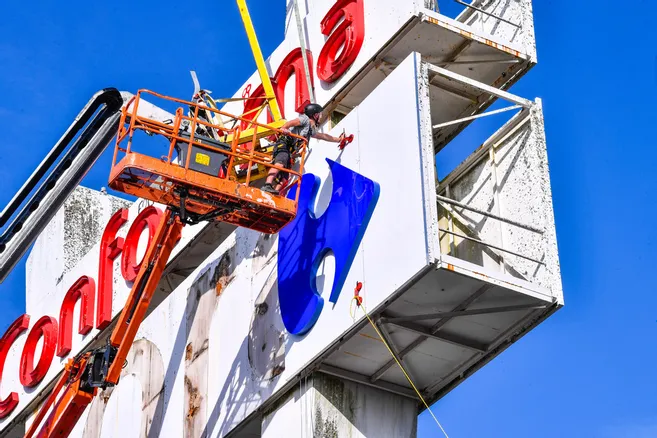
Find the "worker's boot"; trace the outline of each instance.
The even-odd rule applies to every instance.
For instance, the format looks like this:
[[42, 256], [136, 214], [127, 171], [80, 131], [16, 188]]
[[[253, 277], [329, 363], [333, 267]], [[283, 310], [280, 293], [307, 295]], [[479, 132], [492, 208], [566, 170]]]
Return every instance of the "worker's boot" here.
[[272, 194], [279, 194], [279, 193], [271, 184], [267, 183], [262, 186], [261, 190]]

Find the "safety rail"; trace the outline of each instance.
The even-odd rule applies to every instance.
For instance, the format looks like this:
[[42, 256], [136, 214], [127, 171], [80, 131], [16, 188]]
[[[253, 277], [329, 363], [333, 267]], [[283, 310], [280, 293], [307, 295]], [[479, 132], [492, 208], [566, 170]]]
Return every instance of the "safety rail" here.
[[[237, 116], [207, 105], [170, 97], [148, 90], [139, 90], [124, 107], [114, 153], [110, 187], [140, 197], [168, 205], [180, 204], [183, 215], [187, 209], [196, 216], [196, 221], [214, 219], [222, 220], [265, 232], [274, 232], [294, 217], [300, 190], [294, 190], [294, 200], [285, 197], [289, 190], [300, 184], [307, 150], [307, 140], [294, 134], [283, 134], [293, 138], [298, 146], [292, 156], [293, 166], [289, 169], [272, 162], [274, 143], [283, 133], [279, 127], [261, 123], [244, 114]], [[133, 142], [135, 134], [140, 131], [150, 136], [157, 135], [168, 139], [168, 152], [157, 159], [135, 151]], [[139, 114], [139, 105], [145, 96], [155, 99], [178, 106], [172, 120], [160, 121]], [[271, 169], [275, 169], [290, 179], [281, 183], [283, 187], [278, 196], [262, 192], [258, 189]], [[259, 224], [260, 220], [253, 217], [256, 212], [267, 222], [267, 216], [274, 221], [267, 225]], [[269, 144], [261, 145], [260, 140], [267, 137]], [[250, 135], [244, 135], [245, 125]], [[183, 107], [189, 108], [187, 115]], [[278, 213], [283, 215], [274, 220]]]
[[[499, 246], [471, 236], [454, 231], [454, 226], [453, 221], [458, 219], [458, 214], [453, 210], [453, 207], [458, 207], [507, 224], [521, 228], [541, 235], [545, 232], [529, 225], [520, 223], [511, 219], [502, 217], [486, 211], [485, 211], [437, 194], [437, 199], [447, 213], [448, 217], [448, 229], [439, 227], [439, 231], [455, 237], [482, 245], [488, 248], [519, 257], [540, 265], [545, 264], [542, 260], [538, 260], [531, 257], [509, 249]], [[454, 239], [450, 238], [449, 247], [450, 245], [450, 254], [454, 254]], [[450, 204], [452, 208], [446, 208], [444, 204]], [[467, 231], [474, 234], [471, 229]]]
[[522, 28], [521, 24], [512, 21], [504, 17], [489, 10], [497, 7], [499, 2], [491, 2], [485, 3], [481, 0], [473, 0], [469, 2], [462, 0], [429, 0], [425, 2], [427, 9], [437, 12], [464, 23], [471, 19], [473, 15], [478, 13], [482, 15], [512, 26], [516, 28]]
[[[427, 9], [441, 15], [452, 19], [469, 27], [469, 31], [482, 36], [489, 35], [505, 45], [509, 45], [523, 54], [531, 56], [535, 52], [533, 45], [535, 40], [531, 4], [531, 0], [433, 0], [424, 2]], [[471, 57], [464, 55], [459, 61], [471, 61]]]
[[[173, 152], [180, 143], [186, 144], [187, 150], [184, 168], [189, 171], [193, 145], [202, 144], [204, 148], [232, 157], [229, 166], [233, 177], [237, 173], [232, 164], [246, 164], [247, 173], [245, 178], [236, 177], [235, 180], [249, 185], [251, 181], [251, 172], [254, 162], [268, 169], [273, 168], [289, 173], [298, 179], [301, 177], [308, 144], [304, 138], [291, 133], [286, 135], [294, 137], [302, 144], [292, 158], [300, 158], [298, 170], [285, 168], [271, 163], [274, 143], [261, 147], [254, 147], [263, 136], [273, 140], [272, 136], [281, 135], [282, 131], [269, 125], [260, 123], [243, 116], [236, 116], [211, 107], [166, 96], [147, 90], [140, 90], [126, 105], [123, 112], [112, 165], [116, 165], [119, 152], [132, 153], [133, 134], [138, 130], [167, 137], [171, 141], [166, 159], [167, 163], [176, 164], [173, 159]], [[143, 93], [188, 106], [194, 117], [185, 115], [182, 108], [178, 108], [171, 125], [137, 115], [140, 98]], [[204, 136], [196, 133], [199, 127], [219, 134], [219, 138], [213, 138], [230, 144], [231, 150], [221, 149], [209, 143], [202, 143]], [[214, 115], [229, 119], [220, 119], [222, 123], [214, 124], [199, 117], [199, 111], [208, 111]], [[241, 137], [243, 122], [251, 126], [253, 133], [247, 138]], [[190, 129], [188, 138], [178, 133], [185, 121], [189, 122]], [[127, 147], [123, 148], [119, 145], [128, 137]], [[129, 118], [129, 128], [125, 127]], [[292, 184], [285, 189], [289, 190], [294, 184]], [[227, 127], [232, 121], [233, 127]]]
[[522, 25], [511, 21], [502, 17], [483, 8], [482, 2], [474, 0], [471, 4], [461, 0], [452, 0], [460, 5], [464, 6], [464, 10], [462, 12], [457, 18], [457, 20], [465, 22], [472, 14], [477, 12], [484, 15], [517, 28], [521, 28]]

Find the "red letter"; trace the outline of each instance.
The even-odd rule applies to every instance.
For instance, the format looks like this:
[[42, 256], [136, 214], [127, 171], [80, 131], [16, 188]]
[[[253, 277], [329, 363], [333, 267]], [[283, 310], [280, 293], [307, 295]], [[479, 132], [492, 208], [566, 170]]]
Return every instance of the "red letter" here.
[[[363, 43], [365, 34], [363, 0], [338, 0], [323, 19], [321, 23], [321, 31], [323, 35], [329, 36], [319, 55], [317, 69], [318, 77], [331, 84], [341, 77], [357, 58]], [[341, 55], [335, 57], [342, 46]], [[338, 25], [343, 17], [345, 19]]]
[[[45, 316], [38, 320], [31, 330], [26, 340], [24, 348], [22, 353], [20, 365], [20, 381], [23, 386], [30, 388], [38, 385], [45, 376], [49, 368], [54, 357], [57, 339], [57, 321], [54, 317]], [[43, 337], [42, 351], [38, 363], [34, 367], [34, 357], [37, 344], [41, 337]]]
[[98, 292], [96, 322], [96, 327], [101, 330], [108, 326], [111, 322], [112, 316], [113, 274], [113, 261], [123, 250], [124, 242], [124, 238], [116, 238], [116, 234], [121, 226], [128, 220], [128, 209], [119, 209], [112, 217], [109, 221], [105, 229], [101, 239], [99, 263], [98, 283]]
[[[303, 62], [301, 48], [295, 48], [284, 59], [281, 63], [275, 75], [271, 80], [281, 113], [282, 117], [285, 118], [285, 88], [290, 77], [295, 74], [295, 109], [298, 113], [302, 113], [304, 108], [310, 101], [310, 95], [307, 84]], [[251, 98], [245, 101], [243, 118], [250, 120], [254, 120], [257, 114], [257, 109], [265, 103], [264, 93], [264, 88], [261, 84], [250, 94], [250, 84], [245, 90], [242, 96]], [[312, 69], [313, 63], [312, 51], [306, 50], [310, 69]], [[241, 130], [249, 129], [250, 124], [244, 120], [241, 124]], [[273, 121], [271, 114], [267, 111], [267, 124]], [[314, 89], [314, 78], [311, 73], [311, 85]]]
[[147, 245], [149, 245], [159, 224], [161, 214], [160, 210], [153, 206], [149, 206], [140, 213], [136, 218], [126, 236], [125, 245], [122, 257], [121, 264], [122, 275], [126, 281], [131, 282], [136, 278], [143, 260], [137, 263], [136, 256], [139, 240], [144, 229], [148, 228], [149, 235]]
[[[249, 100], [245, 100], [243, 118], [252, 121], [256, 120], [258, 115], [259, 115], [258, 108], [265, 103], [265, 93], [263, 85], [261, 83], [253, 92], [249, 97]], [[240, 130], [247, 130], [252, 124], [247, 121], [243, 120], [240, 125]], [[270, 123], [274, 120], [268, 110], [267, 113], [267, 123]], [[277, 86], [273, 78], [270, 78], [276, 95]], [[280, 108], [280, 99], [277, 94], [277, 99]]]
[[81, 299], [79, 327], [78, 334], [87, 334], [92, 329], [93, 323], [93, 315], [95, 295], [95, 283], [93, 279], [87, 276], [83, 276], [75, 282], [67, 292], [60, 308], [59, 329], [57, 351], [57, 356], [64, 357], [71, 351], [72, 343], [72, 321], [74, 314], [74, 306], [77, 301]]
[[[296, 98], [295, 105], [295, 109], [297, 113], [302, 113], [305, 107], [310, 101], [310, 93], [308, 87], [304, 68], [301, 48], [296, 48], [289, 53], [282, 62], [275, 75], [275, 87], [277, 99], [283, 118], [285, 118], [284, 110], [285, 106], [285, 87], [290, 77], [295, 74], [295, 94]], [[311, 76], [310, 74], [311, 85], [314, 89], [314, 77], [312, 73], [313, 59], [312, 52], [306, 50]]]
[[[26, 313], [12, 323], [7, 331], [0, 340], [0, 380], [1, 382], [4, 365], [7, 355], [13, 343], [20, 334], [28, 328], [30, 318]], [[16, 407], [19, 401], [19, 395], [15, 392], [11, 392], [9, 396], [3, 400], [0, 400], [0, 419], [8, 416]]]

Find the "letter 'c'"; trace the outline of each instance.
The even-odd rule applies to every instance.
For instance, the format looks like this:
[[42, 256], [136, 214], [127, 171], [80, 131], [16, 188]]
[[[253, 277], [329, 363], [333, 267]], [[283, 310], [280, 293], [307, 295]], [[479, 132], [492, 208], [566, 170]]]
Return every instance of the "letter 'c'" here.
[[[29, 326], [29, 322], [30, 318], [28, 314], [23, 314], [12, 323], [9, 328], [0, 340], [0, 382], [2, 378], [2, 374], [6, 358], [12, 345], [18, 336], [26, 330]], [[20, 398], [16, 392], [11, 392], [7, 398], [0, 400], [0, 419], [8, 416], [17, 407]]]

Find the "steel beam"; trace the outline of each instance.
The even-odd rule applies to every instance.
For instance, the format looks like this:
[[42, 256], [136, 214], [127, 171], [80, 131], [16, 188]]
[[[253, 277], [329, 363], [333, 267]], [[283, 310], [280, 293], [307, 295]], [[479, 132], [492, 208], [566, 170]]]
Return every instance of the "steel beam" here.
[[410, 398], [414, 400], [418, 400], [417, 394], [411, 389], [398, 385], [386, 382], [373, 383], [367, 376], [354, 372], [335, 367], [327, 364], [321, 364], [318, 370], [320, 372], [343, 379], [351, 381], [375, 388]]
[[[451, 310], [454, 311], [461, 311], [467, 309], [469, 306], [486, 292], [495, 286], [491, 284], [485, 284], [476, 291], [469, 297], [460, 304]], [[450, 317], [445, 317], [436, 323], [431, 329], [431, 333], [435, 334], [439, 330], [452, 318]]]
[[436, 319], [449, 318], [479, 315], [512, 312], [522, 310], [527, 310], [542, 309], [546, 307], [545, 305], [528, 304], [524, 305], [507, 306], [488, 308], [476, 309], [451, 312], [441, 312], [437, 313], [402, 317], [385, 317], [381, 318], [381, 322], [385, 324], [393, 324], [398, 325], [398, 323], [412, 321]]
[[472, 45], [473, 41], [474, 40], [467, 39], [460, 45], [451, 53], [443, 60], [450, 63], [456, 61], [456, 59]]
[[386, 323], [415, 333], [429, 338], [444, 342], [478, 352], [484, 352], [489, 348], [485, 344], [455, 334], [439, 333], [431, 333], [430, 329], [417, 324], [405, 322], [392, 322], [388, 320]]
[[[391, 367], [395, 365], [395, 360], [389, 360], [378, 370], [370, 376], [370, 381], [375, 382], [381, 378]], [[399, 352], [399, 357], [402, 358], [404, 357], [428, 338], [425, 336], [420, 336]]]
[[470, 95], [462, 91], [455, 89], [444, 84], [433, 83], [429, 79], [429, 85], [440, 89], [456, 97], [467, 101], [475, 105], [478, 101], [477, 96]]
[[469, 121], [475, 120], [481, 118], [490, 116], [514, 110], [524, 108], [519, 105], [514, 105], [512, 106], [503, 108], [466, 117], [434, 125], [431, 127], [435, 130], [445, 127]]
[[494, 342], [489, 345], [488, 351], [484, 354], [480, 354], [474, 355], [459, 366], [446, 376], [424, 388], [422, 393], [431, 394], [430, 399], [427, 403], [432, 404], [484, 366], [495, 357], [526, 334], [533, 328], [537, 326], [561, 306], [553, 304], [546, 309], [546, 311], [539, 314], [533, 312], [527, 315], [515, 324], [500, 334]]
[[456, 236], [457, 237], [477, 243], [509, 254], [531, 261], [540, 265], [544, 265], [545, 262], [538, 260], [532, 258], [524, 255], [504, 248], [500, 246], [493, 245], [482, 240], [467, 236], [463, 234], [454, 232], [443, 228], [439, 228], [439, 231]]
[[[454, 308], [452, 312], [464, 310], [486, 292], [495, 285], [485, 284], [476, 291], [465, 300]], [[402, 358], [426, 340], [428, 339], [428, 335], [422, 335], [400, 351], [398, 356]], [[369, 377], [371, 382], [375, 382], [381, 378], [395, 363], [395, 360], [390, 360]], [[434, 336], [451, 318], [447, 317], [442, 319], [431, 328], [429, 332]]]
[[500, 216], [489, 212], [460, 202], [450, 198], [439, 195], [436, 195], [437, 199], [440, 201], [460, 207], [494, 219], [499, 220], [512, 225], [534, 232], [538, 234], [544, 234], [544, 231], [535, 227]]
[[405, 367], [404, 370], [414, 383], [418, 381], [415, 377], [412, 372], [409, 368], [408, 362], [404, 363], [404, 359], [399, 355], [399, 351], [389, 332], [380, 319], [376, 321], [376, 325], [380, 332], [383, 338], [390, 348], [393, 355], [397, 360], [402, 367]]
[[490, 149], [499, 147], [502, 143], [506, 142], [509, 138], [520, 130], [524, 129], [525, 125], [531, 122], [531, 118], [527, 109], [516, 114], [499, 130], [490, 137], [471, 154], [467, 157], [459, 167], [459, 172], [453, 171], [440, 182], [438, 190], [440, 192], [447, 186], [452, 184], [464, 175], [472, 170], [488, 154]]
[[478, 89], [488, 94], [508, 101], [526, 108], [529, 108], [533, 105], [531, 101], [517, 96], [513, 94], [485, 84], [462, 75], [432, 64], [431, 63], [427, 63], [428, 70], [435, 74], [465, 85]]

